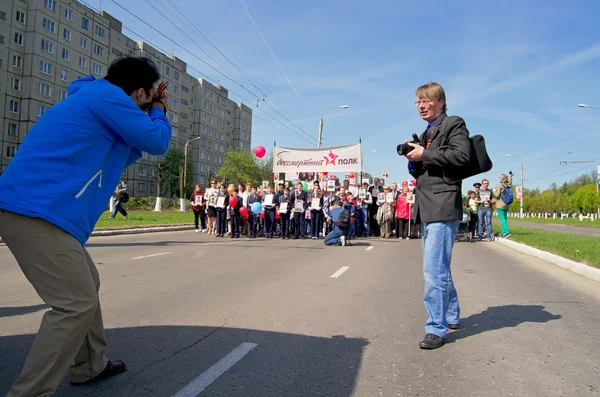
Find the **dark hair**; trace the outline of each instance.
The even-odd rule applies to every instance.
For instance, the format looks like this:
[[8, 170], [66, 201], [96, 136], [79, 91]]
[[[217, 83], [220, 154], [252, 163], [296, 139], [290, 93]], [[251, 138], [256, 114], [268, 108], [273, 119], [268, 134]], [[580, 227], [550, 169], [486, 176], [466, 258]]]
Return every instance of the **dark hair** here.
[[123, 89], [127, 95], [131, 95], [132, 93], [140, 88], [144, 89], [148, 96], [150, 91], [155, 83], [159, 80], [160, 75], [153, 61], [144, 57], [124, 57], [116, 60], [109, 67], [108, 72], [104, 79], [109, 82]]

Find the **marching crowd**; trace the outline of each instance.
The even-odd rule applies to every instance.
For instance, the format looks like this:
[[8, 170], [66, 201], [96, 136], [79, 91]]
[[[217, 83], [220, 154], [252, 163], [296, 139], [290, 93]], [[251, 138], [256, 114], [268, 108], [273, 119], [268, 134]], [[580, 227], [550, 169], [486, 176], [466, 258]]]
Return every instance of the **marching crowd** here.
[[[327, 237], [337, 226], [341, 226], [343, 237], [332, 242], [344, 246], [346, 241], [360, 237], [373, 237], [407, 239], [420, 237], [420, 225], [409, 221], [413, 217], [411, 200], [414, 203], [414, 193], [406, 181], [400, 190], [395, 182], [390, 186], [381, 184], [379, 178], [374, 178], [373, 184], [364, 183], [359, 187], [351, 187], [349, 181], [345, 180], [342, 186], [331, 191], [322, 190], [319, 182], [315, 181], [312, 186], [298, 181], [292, 188], [280, 182], [275, 190], [275, 185], [270, 185], [266, 190], [261, 186], [254, 186], [250, 184], [241, 184], [236, 188], [232, 185], [218, 184], [216, 180], [210, 180], [210, 187], [205, 190], [198, 184], [190, 198], [190, 205], [193, 211], [196, 232], [203, 232], [221, 237], [239, 238], [242, 234], [252, 239], [262, 235], [267, 238], [296, 239], [302, 238], [325, 239], [325, 244], [332, 245]], [[349, 216], [348, 222], [338, 220], [339, 215], [346, 211]]]

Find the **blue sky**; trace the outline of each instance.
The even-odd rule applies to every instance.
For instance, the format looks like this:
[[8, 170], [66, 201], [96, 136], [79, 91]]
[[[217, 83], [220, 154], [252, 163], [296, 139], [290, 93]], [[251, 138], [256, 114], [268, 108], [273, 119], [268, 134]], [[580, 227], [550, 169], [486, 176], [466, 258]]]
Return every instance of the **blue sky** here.
[[[438, 81], [446, 90], [449, 114], [463, 117], [471, 134], [484, 134], [494, 165], [492, 172], [466, 181], [463, 186], [465, 190], [477, 179], [488, 178], [495, 182], [501, 173], [511, 170], [519, 177], [519, 162], [506, 153], [524, 158], [525, 186], [547, 188], [552, 182], [561, 183], [596, 169], [597, 164], [570, 164], [562, 167], [559, 161], [600, 159], [599, 110], [577, 108], [578, 103], [600, 106], [600, 38], [597, 17], [600, 13], [600, 1], [506, 1], [502, 2], [450, 1], [410, 2], [399, 1], [307, 0], [302, 2], [243, 0], [298, 93], [293, 90], [238, 0], [206, 1], [173, 0], [189, 18], [203, 27], [223, 45], [222, 50], [242, 60], [245, 66], [232, 57], [237, 65], [247, 71], [262, 91], [271, 93], [266, 98], [271, 108], [262, 103], [254, 107], [259, 90], [222, 57], [218, 60], [234, 78], [253, 94], [211, 69], [159, 35], [108, 0], [104, 0], [101, 7], [148, 40], [168, 50], [246, 100], [230, 92], [230, 98], [252, 105], [255, 114], [252, 144], [271, 148], [275, 139], [280, 146], [305, 147], [316, 144], [319, 117], [325, 108], [348, 104], [350, 109], [329, 111], [325, 114], [324, 145], [333, 146], [354, 143], [363, 138], [364, 170], [376, 175], [386, 168], [390, 173], [390, 180], [407, 180], [406, 160], [396, 155], [396, 145], [426, 127], [413, 104], [415, 88], [429, 81]], [[210, 64], [215, 65], [189, 38], [183, 35], [144, 1], [119, 2]], [[194, 39], [215, 57], [220, 57], [204, 38], [195, 34]], [[153, 1], [164, 12], [173, 8], [167, 0]], [[297, 136], [272, 119], [271, 115], [280, 120], [311, 143]], [[273, 109], [277, 109], [294, 123], [286, 120]], [[296, 109], [292, 111], [276, 94]], [[98, 8], [98, 0], [87, 3]]]

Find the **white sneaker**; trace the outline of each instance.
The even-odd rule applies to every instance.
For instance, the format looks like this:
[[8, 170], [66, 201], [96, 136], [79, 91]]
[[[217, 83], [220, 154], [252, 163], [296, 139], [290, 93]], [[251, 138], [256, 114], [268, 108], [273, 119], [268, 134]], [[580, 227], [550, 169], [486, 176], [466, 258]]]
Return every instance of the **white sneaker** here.
[[341, 246], [346, 246], [346, 238], [345, 236], [341, 236], [340, 238]]
[[206, 233], [206, 229], [202, 229], [202, 232], [205, 233]]
[[199, 229], [195, 229], [196, 234], [197, 233], [201, 231]]

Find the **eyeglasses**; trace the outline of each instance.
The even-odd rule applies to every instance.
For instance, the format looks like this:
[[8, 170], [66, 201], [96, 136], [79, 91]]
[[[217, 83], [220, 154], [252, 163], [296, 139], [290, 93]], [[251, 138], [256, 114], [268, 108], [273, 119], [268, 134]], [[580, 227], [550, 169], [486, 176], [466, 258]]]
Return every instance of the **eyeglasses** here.
[[422, 100], [418, 101], [415, 101], [414, 104], [415, 106], [426, 105], [427, 105], [433, 102], [432, 100]]

